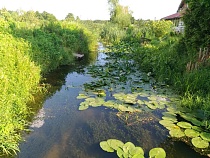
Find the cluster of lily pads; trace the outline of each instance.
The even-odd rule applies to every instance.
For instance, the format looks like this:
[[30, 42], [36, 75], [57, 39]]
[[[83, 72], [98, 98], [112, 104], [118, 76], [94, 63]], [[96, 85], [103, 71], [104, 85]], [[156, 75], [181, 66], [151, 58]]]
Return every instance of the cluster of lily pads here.
[[[144, 158], [144, 151], [141, 147], [135, 146], [132, 142], [128, 142], [124, 143], [122, 141], [115, 139], [107, 139], [109, 140], [100, 142], [100, 146], [104, 151], [109, 152], [116, 152], [118, 157], [121, 158]], [[164, 158], [166, 157], [166, 153], [164, 149], [162, 148], [154, 148], [149, 151], [149, 158]]]
[[85, 110], [89, 108], [90, 107], [95, 107], [104, 106], [104, 107], [116, 109], [122, 112], [137, 112], [153, 110], [158, 109], [164, 109], [167, 103], [169, 102], [166, 100], [167, 99], [160, 96], [151, 95], [151, 96], [146, 95], [143, 93], [127, 93], [129, 94], [121, 93], [114, 93], [112, 98], [110, 96], [108, 101], [104, 101], [107, 99], [104, 97], [97, 97], [97, 95], [91, 94], [93, 95], [89, 95], [82, 93], [81, 92], [77, 98], [78, 99], [85, 99], [84, 101], [80, 103], [79, 110]]
[[85, 110], [89, 107], [94, 107], [103, 106], [116, 109], [120, 111], [129, 112], [138, 112], [142, 110], [147, 110], [164, 109], [167, 102], [166, 96], [161, 95], [157, 96], [157, 92], [153, 89], [155, 87], [157, 90], [156, 86], [151, 85], [156, 81], [149, 74], [143, 73], [139, 71], [131, 57], [130, 54], [120, 52], [110, 53], [106, 57], [105, 64], [99, 65], [101, 64], [92, 65], [88, 67], [88, 72], [86, 72], [96, 79], [88, 83], [84, 83], [84, 91], [79, 94], [78, 99], [85, 99], [80, 105], [79, 110]]
[[209, 131], [206, 129], [202, 120], [204, 116], [202, 116], [202, 113], [198, 111], [194, 112], [194, 115], [189, 109], [183, 108], [178, 108], [174, 106], [171, 107], [167, 108], [167, 112], [163, 112], [163, 115], [162, 120], [159, 121], [159, 123], [168, 129], [171, 137], [181, 138], [185, 137], [190, 138], [191, 142], [194, 147], [204, 149], [209, 147], [210, 137], [210, 131]]

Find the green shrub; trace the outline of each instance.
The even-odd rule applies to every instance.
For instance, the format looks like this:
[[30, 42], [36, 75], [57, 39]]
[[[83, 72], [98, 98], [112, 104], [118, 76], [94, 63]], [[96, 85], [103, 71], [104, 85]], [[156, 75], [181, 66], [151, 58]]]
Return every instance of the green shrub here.
[[[0, 18], [0, 76], [1, 81], [0, 88], [0, 150], [0, 154], [12, 154], [18, 151], [18, 144], [21, 139], [21, 131], [25, 129], [27, 124], [27, 119], [30, 113], [31, 113], [27, 104], [31, 100], [33, 92], [37, 89], [41, 76], [46, 74], [62, 65], [72, 64], [74, 58], [72, 53], [83, 53], [87, 55], [94, 50], [97, 43], [95, 36], [87, 29], [79, 24], [73, 23], [64, 23], [56, 21], [50, 22], [48, 21], [38, 22], [41, 26], [30, 24], [27, 20], [23, 22], [15, 21], [9, 16], [8, 12], [4, 13], [10, 18], [8, 22], [5, 17]], [[2, 16], [2, 12], [0, 12], [0, 16]]]
[[126, 35], [126, 30], [123, 29], [114, 24], [109, 23], [105, 25], [104, 26], [100, 35], [102, 39], [105, 43], [109, 43], [116, 44], [120, 43], [120, 42]]
[[0, 39], [1, 43], [0, 48], [0, 76], [1, 80], [0, 89], [0, 123], [0, 152], [6, 153], [11, 152], [15, 152], [18, 148], [17, 142], [21, 139], [19, 131], [24, 129], [26, 124], [25, 120], [28, 113], [28, 109], [26, 103], [30, 98], [33, 91], [37, 86], [39, 82], [40, 78], [40, 68], [33, 63], [30, 59], [29, 55], [31, 51], [30, 45], [22, 39], [17, 39], [13, 37], [9, 34], [0, 32]]

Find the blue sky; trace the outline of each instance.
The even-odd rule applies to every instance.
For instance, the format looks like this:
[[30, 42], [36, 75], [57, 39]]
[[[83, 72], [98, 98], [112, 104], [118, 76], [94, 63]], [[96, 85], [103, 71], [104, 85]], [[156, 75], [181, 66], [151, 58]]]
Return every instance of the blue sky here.
[[[109, 19], [109, 8], [107, 0], [1, 0], [0, 4], [0, 8], [5, 8], [9, 10], [23, 10], [25, 11], [32, 10], [41, 12], [46, 11], [55, 15], [60, 20], [65, 18], [68, 13], [72, 13], [76, 16], [79, 16], [81, 20], [88, 19], [94, 20], [101, 19]], [[181, 0], [120, 0], [120, 3], [129, 7], [133, 12], [133, 16], [137, 19], [150, 19], [152, 20], [161, 18], [167, 16], [176, 12]]]

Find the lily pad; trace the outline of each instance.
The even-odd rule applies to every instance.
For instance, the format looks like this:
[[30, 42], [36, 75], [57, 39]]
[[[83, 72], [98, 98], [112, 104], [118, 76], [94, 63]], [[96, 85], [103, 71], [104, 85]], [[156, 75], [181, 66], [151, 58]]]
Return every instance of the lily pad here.
[[115, 150], [117, 150], [120, 146], [122, 148], [124, 144], [122, 141], [114, 139], [108, 139], [107, 142], [109, 146]]
[[172, 121], [168, 120], [160, 120], [159, 123], [165, 127], [171, 127], [176, 126]]
[[147, 106], [149, 108], [153, 110], [158, 109], [156, 108], [158, 107], [153, 104], [149, 102], [145, 102], [145, 103]]
[[89, 108], [89, 106], [82, 105], [78, 107], [80, 108], [79, 109], [80, 111], [85, 110]]
[[124, 105], [119, 105], [118, 108], [119, 111], [128, 112], [129, 112], [129, 109]]
[[142, 100], [138, 100], [137, 103], [140, 105], [142, 105], [146, 103]]
[[84, 94], [81, 93], [81, 95], [80, 93], [78, 97], [77, 95], [77, 99], [84, 99], [88, 98], [88, 96]]
[[143, 155], [144, 155], [144, 151], [143, 150], [141, 147], [136, 147], [131, 149], [130, 148], [129, 153], [130, 155], [135, 156], [136, 154], [136, 156], [140, 154]]
[[185, 133], [180, 129], [174, 129], [170, 131], [169, 134], [173, 137], [179, 138], [185, 136]]
[[157, 97], [155, 96], [149, 96], [148, 99], [154, 101], [158, 100], [157, 99]]
[[137, 99], [137, 94], [127, 94], [121, 93], [117, 93], [112, 96], [116, 97], [114, 98], [121, 101], [125, 103], [132, 104], [136, 104], [137, 100], [136, 97]]
[[175, 116], [176, 118], [176, 114], [172, 112], [163, 112], [162, 114], [165, 116], [170, 116], [168, 117], [172, 116]]
[[146, 158], [141, 154], [136, 154], [131, 158]]
[[173, 122], [173, 123], [177, 122], [177, 120], [175, 116], [171, 115], [172, 116], [163, 116], [162, 119], [164, 120], [168, 120]]
[[124, 152], [122, 148], [118, 148], [117, 150], [117, 154], [119, 158], [124, 158], [124, 155], [123, 157], [124, 153]]
[[203, 129], [197, 126], [192, 126], [192, 129], [196, 130], [194, 131], [202, 132], [203, 130]]
[[90, 100], [89, 105], [95, 107], [102, 106], [104, 103], [105, 102], [104, 99], [100, 98], [93, 98], [95, 99], [91, 101]]
[[180, 127], [174, 124], [173, 126], [167, 126], [166, 128], [170, 131], [176, 129], [180, 129]]
[[196, 138], [192, 138], [191, 142], [192, 142], [193, 145], [197, 148], [208, 148], [209, 144], [209, 142], [205, 140], [201, 139], [203, 138], [197, 137]]
[[159, 102], [157, 106], [159, 109], [164, 109], [165, 108], [165, 104], [164, 104], [160, 102]]
[[203, 131], [200, 135], [202, 139], [206, 140], [206, 141], [210, 142], [210, 133], [204, 132]]
[[177, 112], [177, 108], [172, 106], [171, 106], [167, 108], [168, 111], [172, 113], [176, 113]]
[[111, 107], [115, 108], [116, 102], [115, 102], [111, 100], [107, 101], [102, 104], [107, 107]]
[[95, 100], [95, 98], [86, 98], [85, 101], [88, 102], [94, 102]]
[[103, 89], [95, 89], [93, 93], [97, 95], [99, 97], [105, 97], [106, 95], [106, 91]]
[[178, 122], [177, 125], [182, 128], [189, 128], [189, 129], [193, 126], [191, 124], [187, 122], [181, 121], [182, 122]]
[[160, 148], [154, 148], [150, 150], [149, 153], [150, 158], [166, 158], [166, 153], [164, 149]]
[[184, 132], [187, 137], [194, 138], [199, 136], [199, 132], [196, 131], [192, 129], [186, 129]]
[[101, 142], [100, 143], [100, 147], [105, 151], [110, 152], [114, 152], [114, 149], [110, 147], [107, 141], [103, 141]]
[[122, 149], [124, 149], [122, 150], [126, 153], [130, 153], [128, 152], [135, 149], [135, 145], [131, 142], [128, 142], [124, 144]]

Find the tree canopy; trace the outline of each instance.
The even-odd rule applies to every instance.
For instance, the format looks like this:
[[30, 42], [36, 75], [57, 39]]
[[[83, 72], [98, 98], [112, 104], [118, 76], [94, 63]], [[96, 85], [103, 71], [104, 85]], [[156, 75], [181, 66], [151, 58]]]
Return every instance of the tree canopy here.
[[208, 47], [210, 47], [210, 15], [210, 1], [208, 0], [187, 0], [189, 8], [184, 15], [183, 19], [185, 24], [185, 40], [189, 51], [198, 51], [199, 48]]
[[75, 19], [73, 13], [68, 13], [66, 17], [65, 18], [66, 21], [74, 21]]
[[127, 27], [131, 24], [132, 18], [132, 13], [129, 9], [128, 6], [123, 6], [119, 4], [119, 0], [108, 0], [108, 2], [110, 6], [110, 21], [117, 24], [121, 27]]

